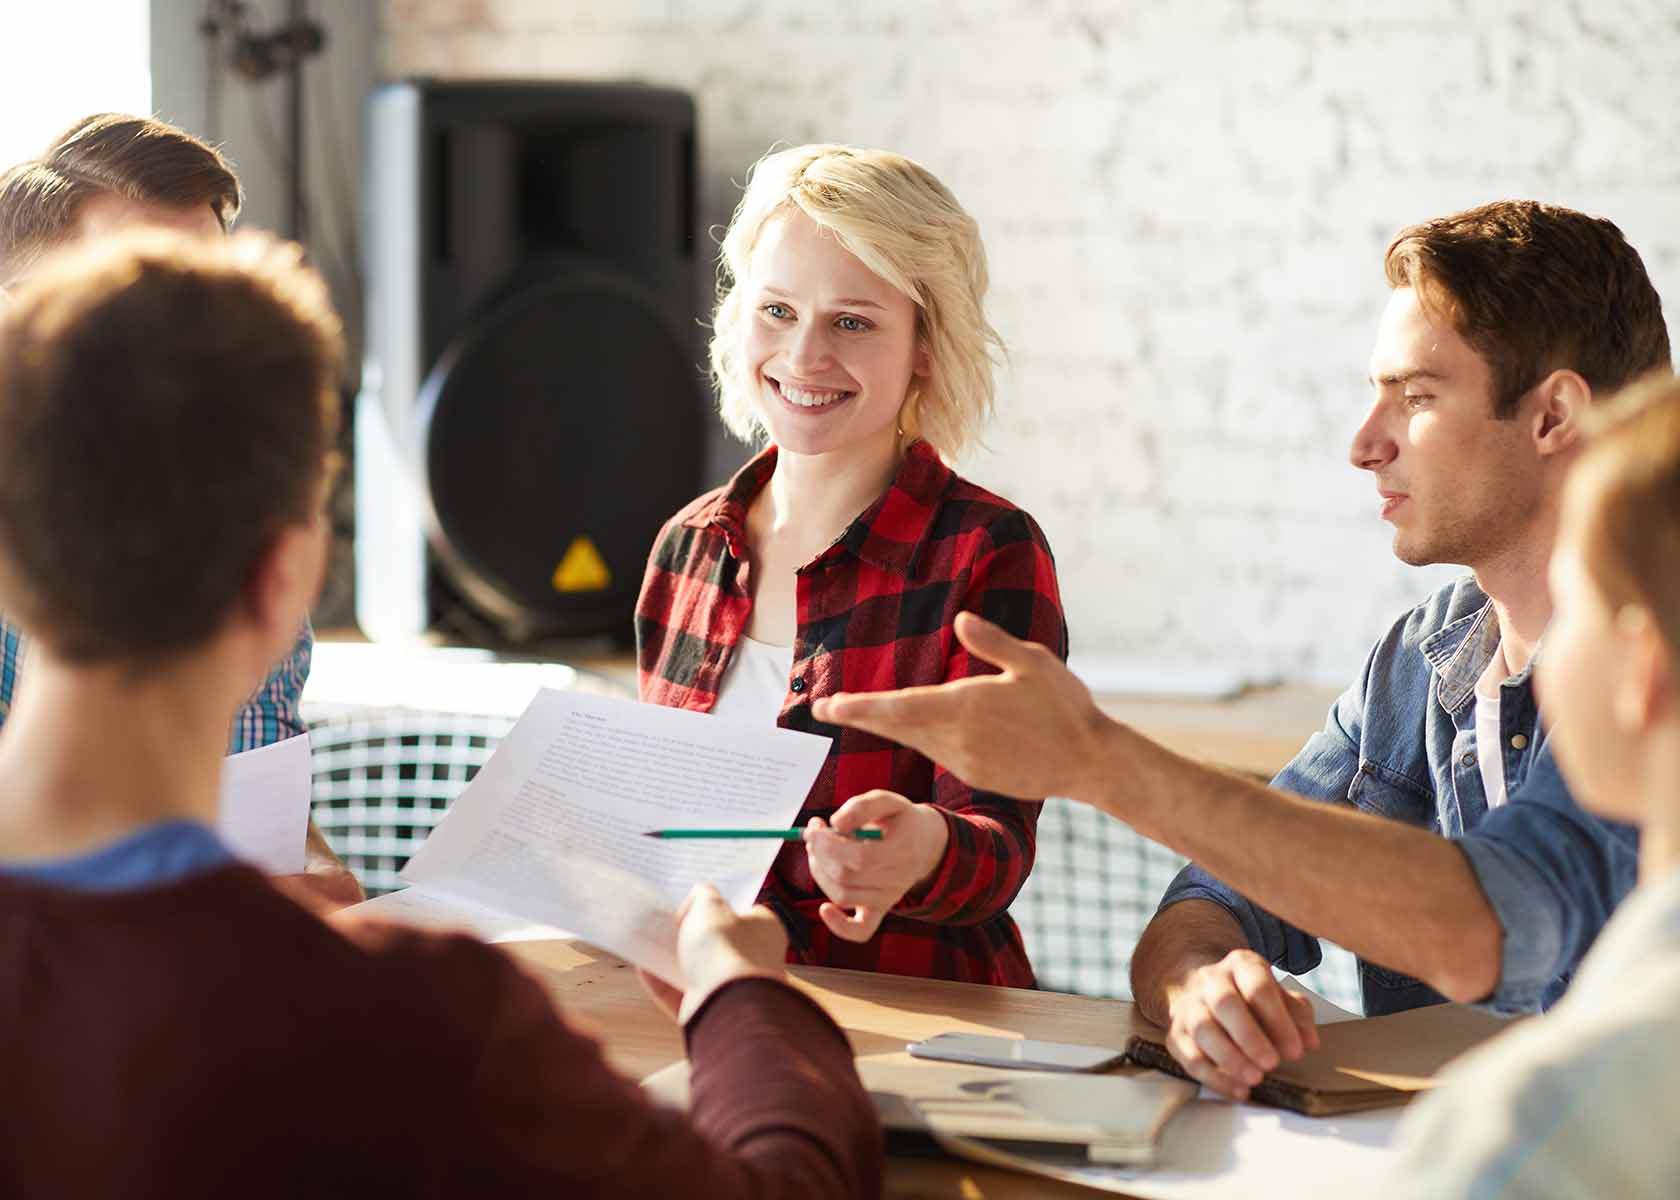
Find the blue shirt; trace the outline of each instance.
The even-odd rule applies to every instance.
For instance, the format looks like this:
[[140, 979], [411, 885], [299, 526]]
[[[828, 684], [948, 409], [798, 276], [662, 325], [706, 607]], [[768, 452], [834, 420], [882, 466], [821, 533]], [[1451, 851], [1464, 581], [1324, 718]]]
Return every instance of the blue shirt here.
[[[229, 753], [235, 753], [271, 744], [306, 732], [300, 713], [300, 698], [309, 670], [313, 644], [312, 628], [306, 620], [295, 646], [239, 711], [230, 732]], [[9, 713], [27, 649], [27, 640], [20, 629], [0, 617], [0, 725]]]
[[0, 873], [18, 880], [81, 891], [116, 892], [166, 885], [237, 861], [209, 826], [191, 820], [172, 820], [149, 826], [97, 850], [63, 859], [17, 864], [0, 860]]
[[[1465, 578], [1440, 590], [1397, 622], [1371, 651], [1361, 678], [1334, 703], [1325, 725], [1273, 781], [1273, 787], [1316, 800], [1339, 803], [1444, 834], [1461, 846], [1504, 932], [1500, 981], [1483, 1005], [1509, 1015], [1548, 1007], [1562, 995], [1577, 965], [1637, 879], [1637, 831], [1587, 814], [1571, 799], [1550, 751], [1534, 698], [1530, 667], [1501, 687], [1500, 740], [1509, 802], [1489, 811], [1477, 759], [1474, 687], [1499, 646], [1499, 630], [1493, 606], [1471, 579]], [[1191, 898], [1218, 902], [1240, 923], [1250, 947], [1286, 971], [1298, 974], [1317, 966], [1322, 955], [1316, 937], [1277, 918], [1192, 864], [1181, 872], [1162, 898], [1161, 909]], [[1426, 984], [1360, 959], [1359, 970], [1365, 1014], [1375, 1016], [1437, 1002], [1443, 998]]]

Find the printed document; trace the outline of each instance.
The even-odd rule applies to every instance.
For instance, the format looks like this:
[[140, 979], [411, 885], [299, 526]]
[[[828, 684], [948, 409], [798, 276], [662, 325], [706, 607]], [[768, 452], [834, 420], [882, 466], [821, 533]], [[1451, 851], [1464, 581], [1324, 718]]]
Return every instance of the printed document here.
[[439, 900], [455, 899], [570, 932], [677, 984], [674, 912], [696, 882], [711, 882], [738, 912], [754, 903], [781, 841], [655, 840], [643, 834], [662, 828], [787, 828], [795, 819], [827, 755], [830, 741], [822, 737], [671, 708], [544, 688], [400, 875]]
[[222, 840], [237, 857], [272, 874], [291, 874], [303, 871], [312, 786], [310, 743], [308, 735], [299, 736], [224, 758], [217, 829]]
[[459, 897], [435, 893], [424, 887], [410, 887], [384, 894], [341, 910], [337, 917], [374, 918], [439, 932], [465, 932], [487, 943], [554, 940], [572, 937], [567, 931], [514, 916], [504, 911], [472, 902]]

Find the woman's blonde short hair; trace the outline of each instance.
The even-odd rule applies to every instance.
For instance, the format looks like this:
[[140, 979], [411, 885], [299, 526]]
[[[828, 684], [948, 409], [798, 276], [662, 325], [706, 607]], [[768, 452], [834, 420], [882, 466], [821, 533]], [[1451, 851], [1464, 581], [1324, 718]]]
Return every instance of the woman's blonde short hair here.
[[977, 437], [994, 409], [993, 361], [1004, 352], [1002, 341], [984, 316], [983, 301], [989, 278], [978, 227], [951, 192], [924, 167], [896, 153], [837, 145], [807, 145], [768, 154], [752, 167], [744, 194], [722, 242], [710, 354], [711, 375], [725, 426], [743, 441], [754, 442], [767, 433], [751, 405], [751, 386], [740, 352], [742, 322], [749, 316], [741, 291], [755, 243], [768, 220], [795, 207], [833, 235], [870, 270], [915, 301], [918, 311], [918, 341], [928, 356], [929, 374], [913, 382], [898, 422], [905, 434], [922, 436], [947, 457], [955, 457]]

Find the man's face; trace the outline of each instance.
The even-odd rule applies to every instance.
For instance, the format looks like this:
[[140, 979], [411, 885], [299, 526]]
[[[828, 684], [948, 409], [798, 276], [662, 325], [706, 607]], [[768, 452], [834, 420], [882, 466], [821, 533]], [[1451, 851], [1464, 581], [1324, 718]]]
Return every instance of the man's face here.
[[219, 219], [208, 204], [179, 206], [134, 200], [109, 192], [103, 192], [83, 200], [77, 216], [77, 238], [90, 239], [141, 227], [159, 227], [193, 235], [218, 236], [223, 232]]
[[1376, 399], [1352, 441], [1350, 462], [1373, 474], [1382, 503], [1382, 516], [1395, 526], [1394, 553], [1408, 564], [1451, 563], [1475, 568], [1508, 549], [1541, 509], [1539, 461], [1521, 408], [1516, 419], [1500, 420], [1493, 417], [1493, 377], [1487, 362], [1446, 322], [1427, 315], [1413, 288], [1395, 289], [1382, 317], [1369, 368]]

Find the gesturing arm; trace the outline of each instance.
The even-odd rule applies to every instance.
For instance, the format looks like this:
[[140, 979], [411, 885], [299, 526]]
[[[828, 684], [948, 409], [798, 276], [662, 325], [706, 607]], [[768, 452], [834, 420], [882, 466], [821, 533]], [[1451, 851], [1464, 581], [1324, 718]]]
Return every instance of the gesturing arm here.
[[1291, 796], [1188, 761], [1101, 714], [1083, 685], [1043, 647], [1023, 644], [980, 620], [960, 618], [956, 631], [974, 653], [1005, 668], [1001, 674], [883, 695], [834, 696], [820, 702], [819, 719], [863, 728], [916, 747], [971, 783], [1016, 795], [1061, 794], [1083, 801], [1126, 821], [1143, 835], [1172, 847], [1285, 921], [1337, 941], [1369, 959], [1424, 980], [1454, 999], [1479, 1000], [1498, 983], [1502, 929], [1462, 850], [1444, 838], [1400, 823]]
[[1361, 956], [1424, 981], [1452, 999], [1470, 1003], [1489, 994], [1498, 982], [1503, 931], [1462, 849], [1450, 839], [1390, 820], [1289, 795], [1188, 761], [1115, 724], [1105, 734], [1103, 759], [1117, 768], [1111, 776], [1094, 778], [1082, 799], [1130, 822], [1142, 835], [1174, 847], [1230, 886], [1290, 923], [1349, 947]]
[[[1168, 1047], [1191, 1075], [1215, 1089], [1243, 1100], [1263, 1074], [1315, 1047], [1318, 1040], [1309, 1002], [1281, 985], [1269, 967], [1277, 965], [1298, 976], [1318, 965], [1322, 957], [1318, 938], [1283, 921], [1192, 862], [1172, 881], [1132, 954], [1131, 980], [1134, 997], [1145, 1016], [1167, 1028]], [[1358, 738], [1368, 680], [1363, 675], [1332, 707], [1325, 722], [1272, 784], [1332, 801], [1342, 795], [1359, 770]]]
[[[1303, 928], [1348, 945], [1364, 957], [1424, 980], [1457, 1000], [1480, 1000], [1498, 984], [1502, 927], [1458, 845], [1410, 826], [1291, 795], [1180, 761], [1158, 760], [1161, 777], [1137, 781], [1152, 798], [1167, 788], [1181, 811], [1166, 815], [1151, 798], [1129, 806], [1140, 832], [1169, 841], [1197, 862], [1180, 874], [1140, 942], [1133, 960], [1133, 991], [1146, 1015], [1168, 1026], [1169, 1048], [1195, 1078], [1240, 1099], [1262, 1074], [1314, 1047], [1318, 1041], [1307, 1001], [1278, 984], [1270, 968], [1275, 961], [1298, 973], [1317, 964], [1318, 944]], [[1301, 758], [1335, 759], [1337, 779], [1358, 760], [1332, 714], [1328, 730], [1314, 736]], [[1140, 757], [1154, 761], [1152, 745]], [[1286, 769], [1282, 782], [1298, 778]]]

